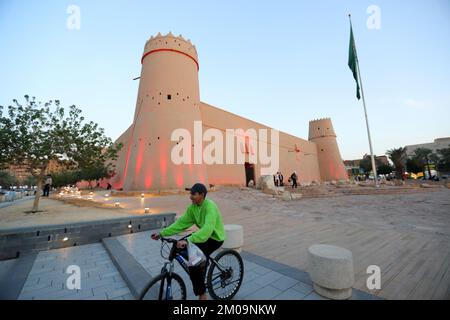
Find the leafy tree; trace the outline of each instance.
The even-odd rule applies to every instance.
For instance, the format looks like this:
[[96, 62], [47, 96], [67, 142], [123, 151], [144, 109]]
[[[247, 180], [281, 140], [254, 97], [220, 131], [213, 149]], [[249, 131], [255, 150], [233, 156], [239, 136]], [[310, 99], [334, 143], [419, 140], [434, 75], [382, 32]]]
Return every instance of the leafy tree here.
[[438, 149], [437, 151], [439, 159], [438, 159], [437, 163], [437, 167], [439, 171], [449, 172], [450, 170], [450, 148], [445, 148], [443, 149]]
[[414, 151], [414, 157], [417, 161], [418, 163], [423, 165], [423, 168], [427, 167], [428, 173], [428, 175], [431, 179], [431, 171], [430, 166], [431, 162], [430, 159], [432, 159], [437, 162], [437, 157], [433, 152], [431, 149], [423, 148], [419, 148]]
[[386, 164], [377, 165], [377, 173], [382, 174], [389, 174], [393, 172], [391, 171], [393, 171], [391, 166]]
[[10, 186], [17, 185], [18, 183], [18, 181], [15, 175], [13, 175], [10, 171], [6, 170], [1, 170], [0, 173], [0, 187], [1, 185], [3, 189], [9, 188]]
[[[106, 171], [104, 166], [93, 166], [95, 167], [91, 167], [81, 170], [80, 173], [81, 180], [85, 180], [90, 182], [94, 180], [99, 180], [103, 178], [110, 178], [112, 174], [112, 172], [110, 172]], [[92, 188], [91, 184], [89, 186]]]
[[411, 157], [406, 160], [406, 168], [408, 172], [419, 173], [417, 172], [422, 172], [424, 167], [423, 163], [416, 161], [418, 160], [414, 157]]
[[69, 185], [73, 185], [80, 181], [80, 175], [78, 170], [66, 170], [55, 173], [52, 173], [52, 185], [55, 187], [61, 187]]
[[[365, 154], [361, 160], [360, 163], [360, 168], [362, 168], [363, 169], [366, 176], [368, 176], [370, 171], [372, 171], [372, 167], [371, 156], [367, 154]], [[375, 154], [374, 156], [375, 160], [375, 164], [377, 168], [377, 173], [380, 174], [382, 173], [380, 172], [379, 172], [378, 168], [383, 165], [383, 164], [380, 159], [377, 158]]]
[[36, 178], [34, 176], [30, 175], [29, 175], [23, 180], [23, 184], [29, 186], [27, 187], [35, 186], [36, 184]]
[[401, 179], [403, 174], [405, 170], [406, 158], [406, 147], [401, 147], [399, 148], [394, 148], [389, 150], [388, 149], [386, 153], [394, 165], [396, 173], [396, 178]]
[[80, 110], [74, 105], [65, 108], [61, 105], [59, 100], [53, 100], [43, 103], [25, 94], [25, 102], [19, 103], [15, 98], [12, 104], [3, 112], [4, 107], [0, 105], [0, 165], [12, 164], [25, 166], [28, 170], [37, 180], [37, 189], [32, 211], [37, 212], [43, 182], [49, 162], [53, 160], [63, 165], [69, 169], [82, 169], [103, 166], [109, 171], [114, 170], [108, 159], [117, 160], [117, 152], [123, 146], [119, 144], [113, 144], [110, 138], [106, 137], [103, 129], [93, 122], [85, 122]]

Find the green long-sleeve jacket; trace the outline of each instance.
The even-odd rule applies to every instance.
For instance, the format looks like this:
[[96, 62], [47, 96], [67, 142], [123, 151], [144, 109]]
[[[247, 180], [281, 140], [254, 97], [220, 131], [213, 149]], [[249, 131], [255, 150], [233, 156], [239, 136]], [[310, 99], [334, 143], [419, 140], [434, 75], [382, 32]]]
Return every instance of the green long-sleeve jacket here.
[[205, 242], [210, 238], [211, 238], [217, 241], [225, 241], [226, 235], [220, 211], [215, 202], [209, 199], [204, 199], [201, 205], [191, 204], [187, 209], [185, 213], [172, 224], [159, 232], [161, 236], [165, 237], [177, 234], [192, 226], [194, 224], [200, 229], [192, 234], [186, 239], [193, 243], [201, 243]]

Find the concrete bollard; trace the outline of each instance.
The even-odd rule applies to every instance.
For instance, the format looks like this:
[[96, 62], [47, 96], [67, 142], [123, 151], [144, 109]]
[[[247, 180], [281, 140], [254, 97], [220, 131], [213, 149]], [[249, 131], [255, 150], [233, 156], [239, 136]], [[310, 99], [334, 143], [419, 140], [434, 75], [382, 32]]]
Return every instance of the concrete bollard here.
[[222, 246], [222, 248], [227, 249], [233, 249], [239, 252], [240, 252], [244, 242], [243, 231], [243, 227], [240, 225], [229, 224], [224, 226], [226, 234], [226, 238]]
[[337, 246], [322, 244], [317, 244], [309, 247], [308, 252], [308, 261], [309, 267], [308, 271], [314, 284], [313, 286], [315, 291], [322, 296], [332, 299], [341, 300], [350, 298], [352, 295], [352, 287], [354, 283], [354, 277], [353, 260], [351, 251]]

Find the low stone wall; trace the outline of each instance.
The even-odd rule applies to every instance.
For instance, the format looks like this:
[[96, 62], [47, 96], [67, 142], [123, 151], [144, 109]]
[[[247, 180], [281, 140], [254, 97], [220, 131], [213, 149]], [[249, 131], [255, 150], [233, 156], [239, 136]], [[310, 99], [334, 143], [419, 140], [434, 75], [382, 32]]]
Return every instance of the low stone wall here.
[[189, 194], [186, 190], [182, 189], [157, 189], [159, 190], [145, 191], [140, 191], [136, 190], [132, 191], [123, 191], [113, 190], [110, 192], [111, 196], [118, 197], [140, 197], [143, 193], [145, 198], [145, 196], [164, 195], [187, 195]]
[[5, 202], [10, 202], [24, 198], [24, 197], [34, 195], [34, 191], [16, 191], [4, 190], [0, 190], [0, 203]]
[[0, 260], [12, 259], [27, 253], [45, 250], [54, 249], [100, 242], [103, 238], [112, 237], [130, 233], [156, 229], [164, 227], [174, 222], [176, 213], [164, 213], [141, 216], [132, 216], [105, 220], [54, 225], [0, 230]]

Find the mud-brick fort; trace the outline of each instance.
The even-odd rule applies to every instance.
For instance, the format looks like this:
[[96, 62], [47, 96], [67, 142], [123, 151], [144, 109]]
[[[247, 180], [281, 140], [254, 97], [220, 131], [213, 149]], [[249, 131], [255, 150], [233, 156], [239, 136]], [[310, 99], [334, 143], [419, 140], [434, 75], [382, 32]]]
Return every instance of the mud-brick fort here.
[[245, 185], [249, 180], [259, 181], [261, 163], [252, 163], [253, 148], [249, 136], [236, 145], [233, 158], [240, 152], [245, 159], [244, 163], [231, 163], [227, 162], [209, 164], [205, 163], [175, 164], [171, 159], [171, 151], [180, 141], [172, 140], [172, 133], [177, 129], [183, 128], [192, 134], [192, 159], [198, 144], [208, 145], [200, 138], [195, 138], [194, 123], [201, 120], [201, 128], [203, 133], [212, 127], [226, 133], [226, 129], [242, 129], [245, 133], [249, 129], [267, 129], [268, 134], [266, 139], [257, 136], [258, 147], [264, 146], [269, 151], [274, 146], [279, 152], [279, 167], [272, 172], [281, 171], [286, 178], [295, 170], [299, 177], [299, 182], [339, 180], [348, 178], [339, 150], [331, 120], [327, 118], [309, 121], [309, 136], [307, 140], [279, 131], [279, 140], [275, 145], [270, 138], [270, 128], [264, 125], [231, 113], [201, 101], [199, 91], [199, 61], [196, 48], [190, 41], [170, 33], [164, 36], [158, 33], [156, 37], [152, 37], [147, 41], [141, 59], [142, 67], [133, 123], [129, 127], [115, 142], [121, 142], [123, 146], [115, 163], [115, 175], [109, 180], [114, 189], [133, 190], [147, 190], [180, 189], [188, 187], [197, 182], [216, 185]]

